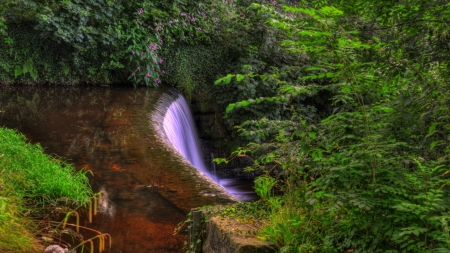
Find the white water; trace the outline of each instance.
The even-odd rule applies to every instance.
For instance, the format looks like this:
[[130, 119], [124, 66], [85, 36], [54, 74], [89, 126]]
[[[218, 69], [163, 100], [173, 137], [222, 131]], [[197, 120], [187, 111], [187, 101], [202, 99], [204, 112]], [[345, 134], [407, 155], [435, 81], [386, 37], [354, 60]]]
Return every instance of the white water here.
[[253, 181], [248, 179], [219, 179], [209, 171], [204, 161], [203, 154], [195, 125], [189, 106], [183, 96], [177, 92], [173, 91], [173, 93], [162, 96], [160, 100], [160, 106], [156, 109], [158, 117], [154, 117], [155, 122], [163, 136], [178, 152], [182, 156], [207, 177], [219, 185], [238, 200], [254, 200], [256, 195], [252, 189]]
[[177, 99], [173, 101], [168, 108], [164, 116], [163, 125], [164, 132], [167, 138], [179, 153], [185, 158], [194, 166], [217, 182], [208, 170], [208, 169], [205, 165], [204, 160], [202, 156], [202, 152], [194, 121], [187, 103], [183, 96], [179, 95]]

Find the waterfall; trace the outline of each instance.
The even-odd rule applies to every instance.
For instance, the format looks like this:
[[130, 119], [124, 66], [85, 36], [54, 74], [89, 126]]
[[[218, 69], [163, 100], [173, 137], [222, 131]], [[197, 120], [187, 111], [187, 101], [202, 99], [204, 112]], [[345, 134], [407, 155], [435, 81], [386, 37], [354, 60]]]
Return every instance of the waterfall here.
[[153, 120], [160, 134], [163, 138], [175, 148], [178, 153], [182, 156], [201, 172], [214, 181], [239, 201], [246, 200], [255, 200], [257, 197], [253, 189], [253, 179], [224, 179], [218, 180], [218, 178], [210, 173], [204, 161], [203, 154], [194, 121], [188, 105], [183, 96], [177, 90], [173, 90], [168, 93], [161, 96]]
[[164, 136], [182, 156], [186, 159], [195, 167], [212, 179], [218, 183], [216, 178], [209, 171], [205, 164], [203, 154], [195, 125], [189, 106], [183, 96], [178, 92], [172, 90], [171, 94], [163, 96], [160, 100], [160, 108], [164, 108], [164, 111], [158, 110], [161, 116], [156, 119], [163, 122], [158, 122], [160, 129]]

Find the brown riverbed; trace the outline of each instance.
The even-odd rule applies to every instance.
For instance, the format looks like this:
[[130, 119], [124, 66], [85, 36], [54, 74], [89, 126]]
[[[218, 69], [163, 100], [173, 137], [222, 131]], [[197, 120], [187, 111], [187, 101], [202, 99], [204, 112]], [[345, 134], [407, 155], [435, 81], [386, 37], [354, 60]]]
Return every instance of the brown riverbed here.
[[[92, 172], [91, 185], [95, 192], [104, 191], [106, 200], [90, 225], [84, 218], [81, 225], [112, 235], [113, 246], [109, 252], [162, 252], [182, 252], [183, 243], [186, 239], [184, 232], [173, 236], [174, 228], [185, 219], [190, 209], [197, 206], [223, 204], [234, 202], [233, 197], [222, 188], [204, 176], [178, 155], [172, 149], [156, 132], [154, 119], [152, 114], [157, 106], [158, 99], [167, 89], [91, 87], [54, 87], [0, 86], [0, 125], [17, 129], [34, 142], [40, 142], [47, 153], [62, 157], [79, 169], [86, 168]], [[153, 184], [154, 188], [146, 187]]]

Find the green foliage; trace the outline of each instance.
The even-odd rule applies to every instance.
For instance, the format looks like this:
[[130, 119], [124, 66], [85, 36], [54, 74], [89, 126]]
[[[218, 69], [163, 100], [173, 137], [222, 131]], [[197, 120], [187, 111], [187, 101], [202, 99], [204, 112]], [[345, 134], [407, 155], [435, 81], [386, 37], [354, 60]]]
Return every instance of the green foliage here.
[[34, 145], [27, 143], [24, 136], [19, 134], [12, 130], [0, 128], [0, 154], [5, 157], [0, 160], [0, 168], [4, 169], [3, 178], [13, 185], [15, 191], [21, 196], [27, 197], [39, 200], [39, 205], [44, 205], [55, 204], [60, 202], [76, 206], [86, 206], [93, 194], [89, 186], [86, 174], [87, 170], [76, 172], [73, 166], [44, 154], [43, 149], [39, 144]]
[[[181, 47], [183, 44], [190, 45], [198, 45], [202, 43], [210, 43], [212, 40], [212, 36], [216, 34], [219, 21], [219, 17], [226, 9], [226, 5], [219, 1], [210, 0], [199, 3], [178, 1], [168, 2], [162, 2], [144, 1], [139, 6], [139, 10], [135, 16], [135, 20], [134, 24], [129, 24], [129, 30], [127, 40], [131, 42], [127, 52], [131, 53], [130, 62], [134, 63], [137, 67], [135, 71], [131, 74], [131, 79], [137, 84], [145, 82], [149, 86], [156, 86], [161, 82], [162, 74], [165, 74], [167, 70], [161, 69], [161, 65], [166, 59], [161, 58], [162, 53], [158, 52], [165, 44], [166, 50], [173, 51], [169, 47], [175, 44]], [[180, 87], [182, 86], [186, 95], [191, 96], [194, 86], [192, 77], [197, 76], [198, 69], [193, 68], [192, 72], [188, 73], [184, 66], [189, 59], [185, 59], [180, 63], [176, 62], [174, 58], [169, 58], [172, 65], [177, 64], [182, 69], [177, 69], [178, 73], [183, 73], [183, 78], [188, 84], [184, 85], [174, 84]]]
[[123, 71], [111, 71], [103, 64], [110, 60], [109, 56], [103, 54], [104, 47], [100, 46], [96, 49], [92, 49], [86, 53], [77, 52], [71, 45], [64, 42], [59, 44], [48, 38], [41, 38], [41, 33], [33, 28], [36, 24], [30, 22], [24, 21], [20, 23], [8, 23], [8, 35], [5, 39], [10, 39], [11, 43], [4, 43], [0, 42], [0, 82], [42, 83], [46, 82], [70, 84], [77, 83], [104, 83], [124, 81]]
[[194, 101], [200, 104], [200, 108], [204, 109], [216, 99], [220, 92], [214, 86], [210, 85], [217, 77], [225, 73], [223, 66], [234, 59], [232, 55], [226, 48], [216, 45], [205, 45], [199, 44], [195, 45], [177, 44], [168, 48], [164, 54], [164, 58], [171, 59], [164, 63], [163, 67], [166, 71], [167, 75], [164, 80], [169, 84], [177, 88], [184, 94], [188, 101]]
[[[443, 31], [439, 31], [424, 38], [408, 20], [418, 18], [421, 29], [433, 29], [428, 27], [432, 14], [442, 11], [440, 19], [449, 17], [442, 1], [435, 1], [431, 4], [409, 4], [391, 3], [383, 6], [383, 15], [365, 12], [372, 1], [347, 1], [340, 6], [332, 6], [318, 1], [315, 9], [305, 4], [298, 6], [284, 5], [284, 11], [271, 5], [253, 4], [249, 6], [284, 35], [281, 44], [288, 52], [309, 60], [295, 64], [289, 63], [269, 74], [250, 71], [239, 74], [230, 74], [216, 81], [216, 84], [229, 86], [235, 79], [238, 84], [249, 78], [259, 88], [271, 77], [276, 80], [276, 94], [262, 97], [250, 96], [228, 105], [227, 114], [234, 114], [257, 105], [263, 101], [274, 104], [285, 103], [286, 118], [261, 117], [246, 121], [237, 128], [243, 135], [257, 136], [247, 149], [255, 159], [254, 167], [274, 173], [282, 183], [283, 198], [273, 197], [269, 201], [273, 213], [260, 235], [280, 246], [281, 252], [341, 252], [349, 250], [353, 252], [448, 252], [448, 232], [445, 223], [450, 217], [449, 202], [448, 122], [448, 48], [436, 48]], [[330, 101], [321, 106], [326, 110], [320, 114], [310, 113], [294, 101], [309, 101], [325, 91], [330, 95]], [[434, 52], [429, 54], [412, 54], [413, 51]], [[349, 10], [351, 5], [358, 7], [347, 14], [344, 10]], [[377, 3], [372, 7], [379, 7], [387, 2]], [[385, 11], [389, 7], [396, 11]], [[389, 25], [390, 29], [382, 28]]]
[[[32, 234], [27, 231], [31, 226], [30, 222], [20, 216], [20, 208], [22, 207], [23, 201], [15, 192], [11, 183], [3, 180], [3, 175], [4, 171], [0, 171], [0, 251], [5, 253], [10, 252], [25, 252], [23, 253], [32, 252], [39, 252], [34, 248], [36, 243]], [[3, 155], [0, 159], [6, 159]]]
[[[96, 83], [120, 82], [124, 80], [124, 75], [136, 85], [144, 84], [148, 86], [157, 87], [162, 81], [165, 70], [160, 68], [163, 61], [161, 49], [174, 43], [189, 44], [210, 43], [219, 31], [221, 19], [226, 18], [225, 12], [234, 7], [230, 4], [212, 0], [202, 2], [173, 0], [169, 1], [125, 1], [115, 0], [98, 2], [89, 0], [77, 1], [60, 1], [8, 0], [0, 5], [0, 13], [4, 13], [8, 21], [8, 25], [19, 31], [0, 44], [3, 50], [5, 62], [0, 65], [3, 69], [1, 73], [4, 81], [57, 82], [68, 82], [73, 83], [82, 82], [84, 78]], [[46, 58], [48, 54], [59, 54], [63, 57], [51, 59], [59, 64], [47, 64], [40, 66], [40, 58]], [[23, 45], [30, 41], [43, 41], [42, 38], [46, 38], [42, 46], [38, 47]], [[55, 41], [64, 50], [50, 49], [47, 45], [55, 45]], [[49, 66], [60, 73], [47, 74]], [[32, 37], [32, 39], [23, 41], [22, 37]], [[55, 75], [63, 80], [55, 80]], [[0, 22], [0, 29], [2, 28], [4, 22]], [[31, 78], [25, 76], [29, 73]]]
[[[36, 224], [28, 217], [32, 211], [34, 216], [40, 216], [35, 213], [39, 208], [61, 206], [86, 206], [93, 195], [85, 175], [87, 171], [76, 172], [72, 166], [44, 154], [41, 146], [27, 143], [25, 137], [10, 129], [0, 128], [0, 252], [41, 252], [39, 244], [32, 232], [37, 230]], [[34, 97], [33, 101], [39, 99]]]
[[[6, 15], [12, 15], [11, 11], [16, 11], [20, 10], [24, 13], [26, 18], [37, 21], [37, 25], [34, 28], [43, 32], [48, 37], [59, 43], [64, 42], [73, 46], [79, 51], [85, 51], [89, 49], [96, 48], [97, 44], [112, 45], [117, 41], [118, 34], [112, 24], [120, 18], [120, 12], [123, 8], [119, 1], [115, 0], [111, 1], [45, 1], [47, 2], [29, 0], [27, 1], [19, 0], [21, 1], [7, 1], [11, 4], [6, 11]], [[16, 21], [21, 18], [17, 16]]]
[[273, 195], [272, 191], [277, 182], [275, 181], [277, 180], [272, 177], [259, 176], [255, 181], [255, 191], [260, 198], [265, 201], [268, 201], [269, 199]]
[[7, 33], [7, 27], [5, 23], [5, 18], [2, 16], [0, 16], [0, 35], [1, 35], [5, 36]]

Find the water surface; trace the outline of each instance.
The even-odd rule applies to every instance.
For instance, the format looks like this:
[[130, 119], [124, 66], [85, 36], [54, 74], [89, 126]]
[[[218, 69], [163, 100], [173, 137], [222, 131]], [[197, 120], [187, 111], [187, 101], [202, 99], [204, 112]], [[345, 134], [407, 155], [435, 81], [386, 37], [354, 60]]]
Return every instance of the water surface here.
[[174, 228], [184, 219], [191, 208], [204, 205], [224, 204], [233, 202], [234, 198], [223, 189], [197, 170], [178, 154], [174, 153], [173, 149], [158, 133], [156, 129], [158, 124], [152, 116], [162, 95], [167, 93], [167, 89], [91, 87], [58, 87], [0, 86], [0, 125], [17, 129], [34, 142], [40, 142], [47, 153], [62, 157], [79, 169], [85, 167], [94, 174], [90, 181], [94, 191], [104, 191], [106, 200], [91, 225], [85, 219], [82, 225], [110, 234], [114, 240], [111, 252], [183, 252], [182, 246], [185, 239], [183, 234], [173, 235]]

